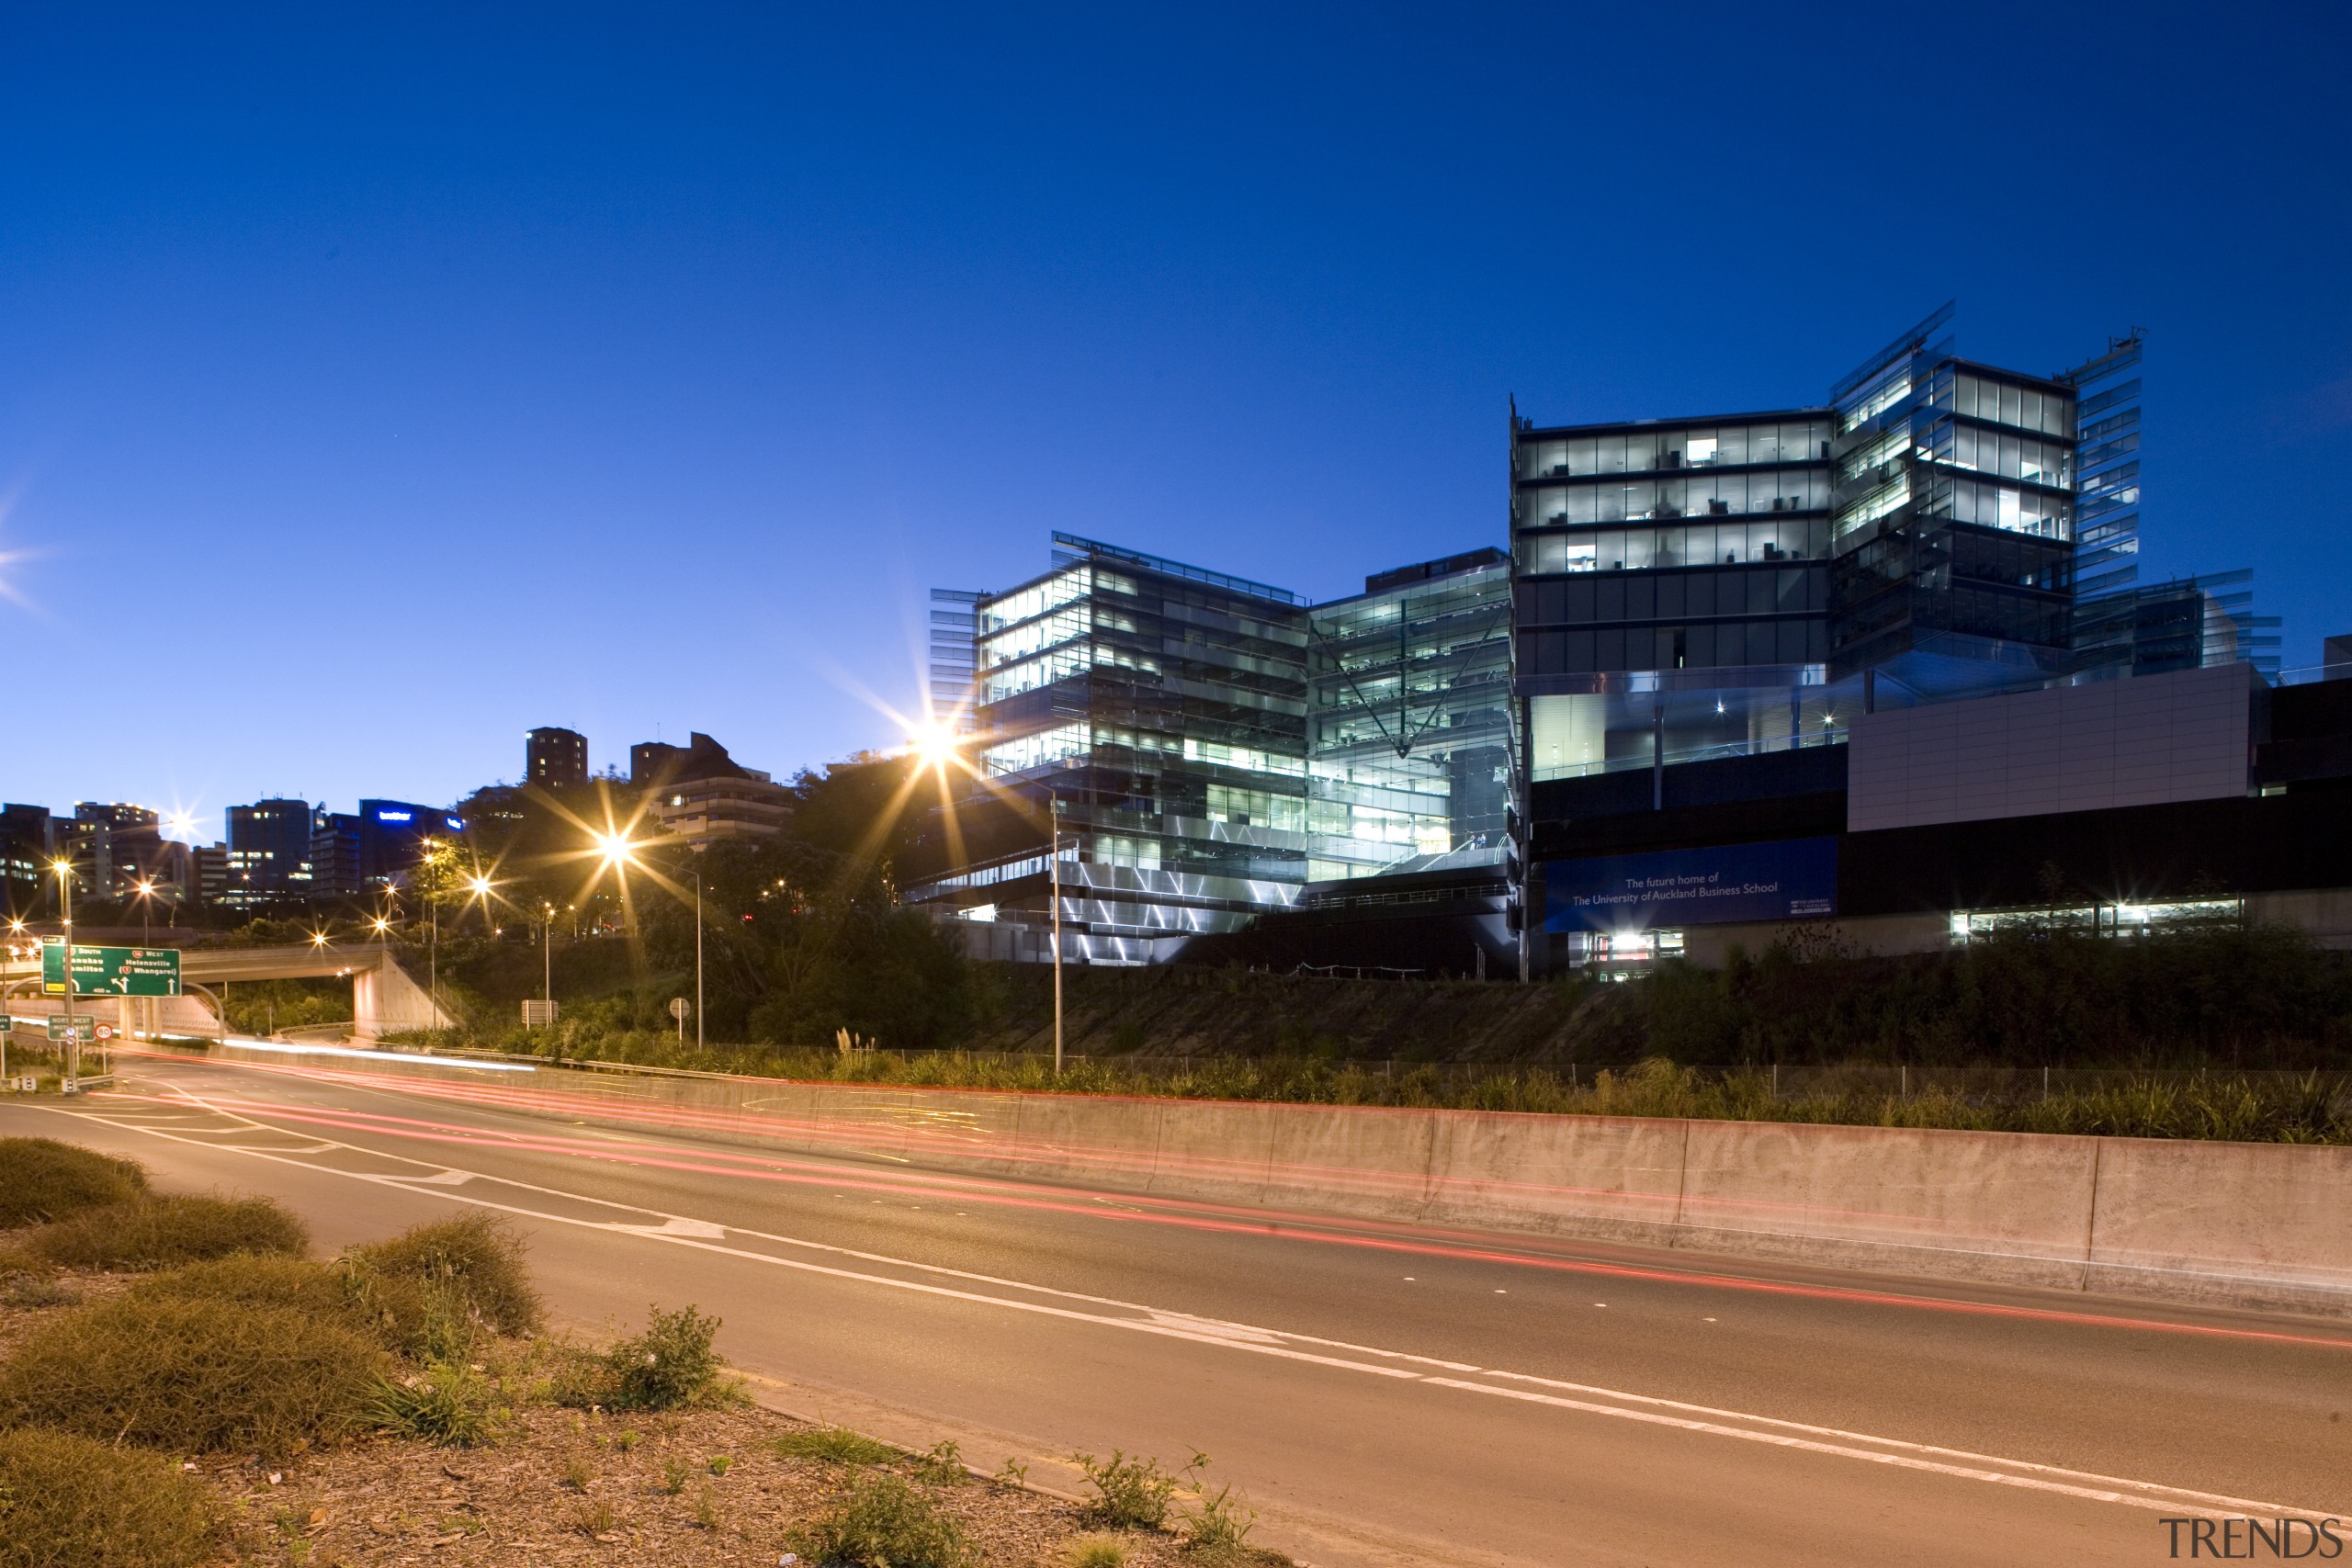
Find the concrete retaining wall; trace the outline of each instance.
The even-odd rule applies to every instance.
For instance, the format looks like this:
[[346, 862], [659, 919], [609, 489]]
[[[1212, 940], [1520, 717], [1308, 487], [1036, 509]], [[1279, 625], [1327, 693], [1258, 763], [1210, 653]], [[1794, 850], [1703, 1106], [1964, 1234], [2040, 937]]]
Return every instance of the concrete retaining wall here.
[[312, 1056], [232, 1045], [222, 1055], [255, 1064], [410, 1079], [470, 1099], [609, 1127], [661, 1126], [772, 1149], [889, 1159], [926, 1168], [1046, 1179], [1213, 1203], [1260, 1204], [1374, 1219], [1623, 1240], [1836, 1266], [2352, 1316], [2352, 1148], [1818, 1125], [1200, 1101], [846, 1085], [532, 1066], [507, 1073], [391, 1052]]

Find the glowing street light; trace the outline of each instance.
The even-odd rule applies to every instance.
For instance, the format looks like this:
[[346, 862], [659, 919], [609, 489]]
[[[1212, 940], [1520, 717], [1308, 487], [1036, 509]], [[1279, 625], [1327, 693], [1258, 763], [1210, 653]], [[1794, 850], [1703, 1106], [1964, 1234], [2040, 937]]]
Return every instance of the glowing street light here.
[[954, 732], [945, 723], [934, 718], [921, 723], [910, 742], [922, 769], [942, 770], [957, 757], [957, 740]]
[[142, 947], [152, 946], [152, 905], [156, 885], [152, 877], [140, 879], [134, 886], [134, 891], [141, 902], [142, 917]]

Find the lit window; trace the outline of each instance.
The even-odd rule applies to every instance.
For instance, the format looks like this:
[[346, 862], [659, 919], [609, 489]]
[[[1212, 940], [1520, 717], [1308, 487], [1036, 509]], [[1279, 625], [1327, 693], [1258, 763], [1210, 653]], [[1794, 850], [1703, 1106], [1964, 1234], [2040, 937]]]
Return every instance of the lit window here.
[[1716, 458], [1719, 443], [1717, 438], [1708, 437], [1694, 437], [1687, 442], [1685, 455], [1687, 462], [1693, 465], [1711, 463]]

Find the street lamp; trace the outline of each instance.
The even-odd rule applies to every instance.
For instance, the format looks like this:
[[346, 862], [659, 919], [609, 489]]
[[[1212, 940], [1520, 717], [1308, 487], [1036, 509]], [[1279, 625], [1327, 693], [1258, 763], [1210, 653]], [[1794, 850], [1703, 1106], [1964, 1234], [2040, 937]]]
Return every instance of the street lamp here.
[[142, 878], [135, 884], [134, 890], [141, 904], [142, 919], [142, 948], [152, 944], [152, 901], [156, 885], [152, 878]]
[[61, 857], [52, 861], [52, 868], [58, 875], [61, 919], [62, 932], [62, 987], [67, 1019], [67, 1059], [64, 1076], [70, 1078], [79, 1078], [79, 1020], [74, 1010], [74, 949], [70, 901], [72, 866], [69, 859]]
[[1062, 960], [1062, 904], [1058, 869], [1062, 803], [1057, 794], [1050, 796], [1051, 840], [1049, 852], [1054, 1020], [1055, 1069], [1057, 1079], [1064, 1068], [1063, 992]]
[[704, 982], [703, 880], [698, 863], [694, 870], [695, 891], [695, 1015], [698, 1052], [705, 1048]]

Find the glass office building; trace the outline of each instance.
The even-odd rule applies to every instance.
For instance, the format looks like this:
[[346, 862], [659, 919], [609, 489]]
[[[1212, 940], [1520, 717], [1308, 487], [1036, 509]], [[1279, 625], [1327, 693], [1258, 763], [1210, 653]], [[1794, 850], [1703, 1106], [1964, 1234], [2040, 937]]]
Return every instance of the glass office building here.
[[1371, 576], [1363, 594], [1315, 606], [1309, 613], [1311, 686], [1307, 794], [1309, 878], [1317, 882], [1503, 863], [1511, 786], [1510, 563], [1506, 551], [1489, 548]]
[[1960, 360], [1941, 333], [1952, 315], [1947, 304], [1833, 389], [1830, 674], [1838, 678], [1868, 670], [1920, 700], [2041, 683], [2071, 672], [2075, 593], [2075, 396], [2068, 384]]
[[1271, 586], [1057, 532], [1053, 570], [1015, 588], [975, 599], [972, 764], [983, 783], [963, 795], [934, 834], [935, 874], [912, 881], [907, 898], [992, 928], [974, 947], [1005, 958], [1044, 958], [1051, 911], [1044, 824], [1058, 807], [1066, 958], [1092, 963], [1151, 963], [1199, 933], [1237, 930], [1256, 911], [1291, 906], [1307, 875], [1308, 613], [1296, 594]]
[[1513, 413], [1512, 532], [1517, 570], [1517, 688], [1526, 702], [1527, 765], [1532, 782], [1830, 742], [1839, 735], [1841, 697], [1827, 687], [1832, 410], [1816, 408], [1753, 414], [1541, 429]]

